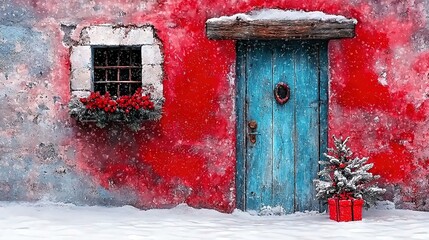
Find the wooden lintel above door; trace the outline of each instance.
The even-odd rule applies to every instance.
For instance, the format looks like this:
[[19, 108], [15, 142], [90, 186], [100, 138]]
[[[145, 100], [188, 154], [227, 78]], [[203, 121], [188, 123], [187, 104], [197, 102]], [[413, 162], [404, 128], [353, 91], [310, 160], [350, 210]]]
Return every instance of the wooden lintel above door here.
[[[346, 38], [351, 38], [355, 36], [355, 27], [358, 22], [354, 19], [350, 19], [343, 16], [334, 15], [330, 15], [319, 12], [288, 11], [276, 9], [264, 9], [244, 14], [238, 14], [231, 16], [208, 19], [206, 22], [206, 34], [209, 39], [218, 40], [232, 39], [237, 40], [272, 40], [276, 39], [291, 40], [295, 39], [306, 40], [316, 39], [320, 40], [324, 40]], [[271, 16], [269, 11], [273, 11], [273, 16]], [[262, 15], [260, 13], [265, 10]], [[259, 13], [262, 17], [258, 17]]]

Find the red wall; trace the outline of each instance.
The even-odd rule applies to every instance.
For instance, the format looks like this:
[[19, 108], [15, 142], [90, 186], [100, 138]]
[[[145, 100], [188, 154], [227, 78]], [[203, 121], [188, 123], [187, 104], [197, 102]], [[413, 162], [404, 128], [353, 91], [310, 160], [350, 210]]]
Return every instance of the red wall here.
[[[108, 192], [110, 198], [117, 199], [119, 203], [133, 204], [143, 208], [172, 206], [184, 202], [195, 207], [207, 207], [229, 212], [235, 207], [234, 191], [235, 165], [235, 134], [234, 83], [235, 43], [231, 41], [210, 41], [204, 36], [205, 21], [209, 18], [249, 11], [256, 8], [275, 8], [323, 11], [355, 18], [359, 21], [354, 39], [331, 41], [329, 47], [330, 69], [330, 92], [329, 135], [351, 136], [352, 150], [360, 156], [366, 155], [375, 163], [374, 172], [382, 176], [382, 183], [389, 189], [386, 197], [402, 207], [425, 210], [429, 209], [424, 201], [428, 196], [429, 125], [426, 120], [429, 113], [428, 105], [429, 29], [426, 20], [429, 4], [425, 1], [404, 1], [390, 0], [378, 1], [316, 0], [312, 1], [292, 0], [287, 1], [249, 0], [214, 1], [210, 0], [109, 1], [28, 1], [20, 0], [13, 8], [25, 8], [33, 16], [23, 21], [36, 31], [43, 33], [52, 59], [52, 69], [46, 77], [50, 85], [47, 91], [60, 97], [63, 105], [55, 105], [49, 112], [50, 117], [65, 122], [58, 132], [60, 136], [54, 141], [65, 165], [81, 179], [85, 179], [96, 190], [82, 194], [82, 198], [91, 194], [91, 199], [102, 198], [102, 192]], [[135, 134], [118, 127], [103, 129], [78, 124], [70, 120], [65, 106], [70, 98], [69, 48], [63, 42], [64, 34], [60, 28], [59, 23], [78, 25], [70, 38], [77, 39], [81, 28], [93, 24], [152, 24], [163, 44], [165, 63], [164, 95], [165, 99], [164, 114], [160, 122], [146, 124], [145, 129]], [[33, 182], [39, 182], [38, 178], [31, 178]]]

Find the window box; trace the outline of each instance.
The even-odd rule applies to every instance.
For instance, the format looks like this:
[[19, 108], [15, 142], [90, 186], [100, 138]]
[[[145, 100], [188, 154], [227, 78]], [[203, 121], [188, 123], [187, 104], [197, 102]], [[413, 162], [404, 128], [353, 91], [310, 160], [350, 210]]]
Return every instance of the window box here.
[[150, 120], [157, 120], [161, 118], [161, 113], [162, 99], [154, 100], [150, 98], [150, 95], [144, 95], [140, 87], [131, 97], [126, 95], [118, 98], [113, 97], [112, 98], [108, 92], [102, 95], [98, 92], [93, 92], [87, 97], [79, 98], [75, 98], [70, 102], [69, 107], [70, 115], [78, 121], [83, 122], [91, 122], [95, 123], [97, 127], [103, 128], [113, 122], [121, 122], [127, 125], [131, 130], [135, 131], [139, 130], [143, 121]]

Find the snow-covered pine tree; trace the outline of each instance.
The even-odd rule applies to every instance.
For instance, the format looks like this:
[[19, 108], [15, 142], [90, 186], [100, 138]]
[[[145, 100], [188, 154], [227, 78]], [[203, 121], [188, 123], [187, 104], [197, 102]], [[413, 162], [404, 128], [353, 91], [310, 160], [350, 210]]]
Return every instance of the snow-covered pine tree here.
[[333, 136], [335, 148], [328, 148], [328, 153], [323, 154], [327, 157], [327, 161], [319, 161], [320, 165], [325, 166], [318, 174], [320, 178], [315, 180], [317, 194], [316, 196], [319, 200], [326, 201], [330, 198], [335, 197], [343, 199], [353, 198], [362, 199], [365, 201], [365, 207], [367, 208], [375, 204], [376, 201], [381, 199], [382, 194], [384, 194], [385, 189], [379, 188], [373, 181], [379, 178], [379, 175], [374, 175], [367, 171], [373, 167], [373, 163], [367, 164], [368, 157], [359, 158], [359, 157], [352, 158], [353, 153], [347, 145], [349, 138], [348, 136], [344, 141], [342, 138], [338, 139], [334, 136]]

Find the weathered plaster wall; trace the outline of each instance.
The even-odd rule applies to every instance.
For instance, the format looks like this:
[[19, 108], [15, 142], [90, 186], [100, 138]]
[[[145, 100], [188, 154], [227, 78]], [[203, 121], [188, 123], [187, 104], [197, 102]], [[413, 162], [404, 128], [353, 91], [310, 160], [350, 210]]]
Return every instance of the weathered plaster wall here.
[[[428, 118], [429, 30], [428, 20], [429, 2], [422, 0], [387, 0], [383, 1], [345, 0], [289, 1], [246, 0], [213, 1], [205, 0], [112, 0], [108, 1], [64, 0], [53, 1], [31, 0], [3, 0], [0, 7], [0, 200], [31, 200], [44, 199], [85, 204], [131, 204], [141, 207], [165, 207], [184, 202], [196, 207], [209, 207], [228, 212], [234, 208], [235, 134], [234, 123], [234, 73], [235, 51], [233, 41], [208, 41], [204, 34], [204, 23], [207, 18], [249, 11], [255, 8], [274, 7], [289, 9], [318, 10], [359, 19], [356, 38], [331, 42], [329, 47], [331, 88], [330, 101], [330, 134], [351, 135], [352, 148], [361, 155], [369, 155], [376, 165], [374, 171], [382, 176], [384, 183], [389, 190], [388, 197], [402, 207], [429, 210], [428, 197], [429, 124]], [[70, 96], [69, 46], [79, 39], [80, 29], [91, 25], [104, 23], [115, 24], [153, 24], [163, 45], [165, 78], [164, 83], [164, 116], [159, 123], [147, 123], [143, 131], [134, 134], [118, 126], [103, 130], [73, 122], [68, 115], [67, 106]]]

